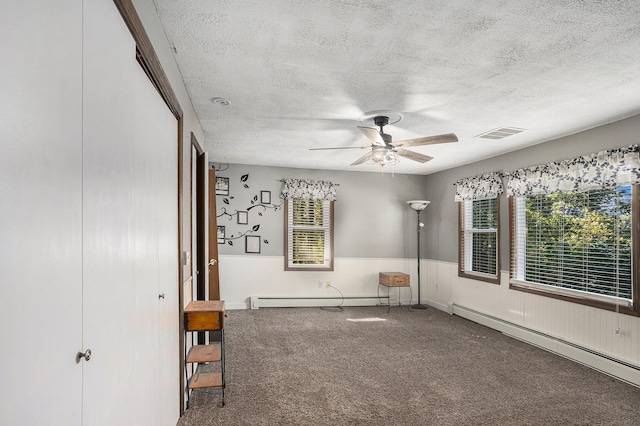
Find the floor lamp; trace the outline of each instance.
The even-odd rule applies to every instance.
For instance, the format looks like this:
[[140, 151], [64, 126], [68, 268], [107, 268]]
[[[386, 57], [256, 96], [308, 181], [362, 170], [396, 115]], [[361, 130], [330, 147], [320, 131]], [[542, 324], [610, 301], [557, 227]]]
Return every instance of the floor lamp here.
[[431, 201], [421, 200], [411, 200], [406, 202], [411, 208], [417, 212], [417, 264], [418, 286], [418, 303], [411, 306], [414, 309], [427, 309], [427, 306], [421, 304], [421, 295], [420, 290], [421, 286], [420, 265], [420, 242], [421, 228], [425, 225], [420, 222], [420, 213], [427, 208]]

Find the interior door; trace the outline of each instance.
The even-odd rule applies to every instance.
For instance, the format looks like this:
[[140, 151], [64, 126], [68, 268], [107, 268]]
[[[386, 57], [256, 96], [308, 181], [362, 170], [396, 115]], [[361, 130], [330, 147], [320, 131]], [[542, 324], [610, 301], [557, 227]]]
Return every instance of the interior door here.
[[3, 47], [0, 84], [0, 210], [0, 394], [0, 425], [81, 425], [82, 383], [82, 363], [76, 363], [75, 354], [82, 349], [82, 235], [82, 2], [62, 0], [49, 7], [35, 6], [33, 2], [3, 2], [0, 18], [0, 36], [9, 42]]

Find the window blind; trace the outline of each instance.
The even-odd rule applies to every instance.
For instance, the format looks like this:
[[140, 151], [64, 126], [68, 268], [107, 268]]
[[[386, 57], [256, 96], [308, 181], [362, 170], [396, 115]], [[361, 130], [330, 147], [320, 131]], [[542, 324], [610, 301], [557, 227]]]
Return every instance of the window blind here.
[[497, 276], [498, 271], [497, 260], [497, 239], [498, 215], [497, 198], [488, 198], [490, 199], [470, 200], [464, 200], [464, 230], [463, 235], [465, 248], [464, 253], [463, 271]]
[[303, 267], [311, 265], [320, 266], [328, 266], [332, 261], [331, 250], [331, 201], [317, 201], [298, 199], [289, 200], [288, 217], [288, 231], [287, 258], [289, 267]]
[[535, 283], [560, 289], [582, 292], [599, 296], [612, 297], [632, 301], [632, 208], [631, 185], [616, 188], [567, 193], [545, 194], [516, 198], [513, 227], [515, 238], [512, 256], [512, 278], [524, 283]]

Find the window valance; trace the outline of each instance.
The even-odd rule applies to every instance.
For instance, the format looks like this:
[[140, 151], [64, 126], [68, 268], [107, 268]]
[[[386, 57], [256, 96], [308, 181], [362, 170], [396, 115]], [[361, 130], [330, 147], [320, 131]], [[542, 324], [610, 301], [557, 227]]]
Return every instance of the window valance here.
[[628, 147], [608, 150], [579, 157], [578, 158], [529, 167], [505, 173], [508, 196], [526, 196], [564, 192], [572, 192], [606, 188], [614, 188], [618, 186], [640, 183], [640, 159], [638, 145], [633, 145]]
[[282, 180], [284, 184], [282, 189], [281, 198], [286, 199], [302, 199], [316, 201], [336, 201], [336, 187], [339, 185], [332, 182], [301, 179], [286, 178]]
[[465, 178], [456, 182], [456, 188], [455, 201], [457, 202], [470, 199], [476, 199], [495, 198], [503, 193], [503, 187], [501, 174], [497, 172], [493, 172], [478, 176]]

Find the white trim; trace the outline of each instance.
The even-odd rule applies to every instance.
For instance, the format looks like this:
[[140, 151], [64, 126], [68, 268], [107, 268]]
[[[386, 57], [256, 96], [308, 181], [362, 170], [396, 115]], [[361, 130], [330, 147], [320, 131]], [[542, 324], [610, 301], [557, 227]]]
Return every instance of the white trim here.
[[250, 299], [250, 309], [256, 309], [270, 307], [282, 308], [283, 307], [320, 307], [343, 306], [385, 306], [388, 304], [389, 296], [381, 296], [380, 297], [374, 296], [366, 297], [347, 297], [343, 298], [339, 296], [335, 297], [262, 297], [252, 296]]

